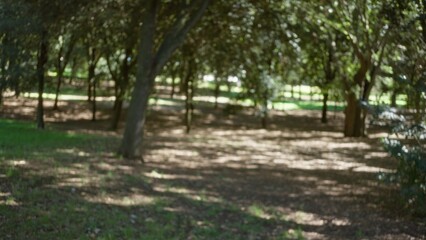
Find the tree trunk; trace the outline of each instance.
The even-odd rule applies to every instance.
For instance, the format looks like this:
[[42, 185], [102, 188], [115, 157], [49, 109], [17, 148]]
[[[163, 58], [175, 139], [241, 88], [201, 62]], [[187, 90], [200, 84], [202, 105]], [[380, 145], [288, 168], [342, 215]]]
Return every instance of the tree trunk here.
[[69, 84], [71, 85], [76, 76], [77, 70], [77, 59], [75, 56], [72, 61], [73, 61], [72, 63], [71, 70], [71, 74], [69, 80]]
[[362, 111], [361, 106], [360, 106], [356, 97], [355, 93], [350, 93], [347, 97], [347, 106], [345, 110], [345, 117], [344, 136], [347, 137], [361, 137], [364, 135], [362, 131]]
[[90, 78], [88, 78], [88, 82], [87, 93], [87, 101], [90, 102], [92, 101], [92, 83], [90, 82]]
[[173, 99], [175, 94], [176, 80], [176, 74], [174, 69], [172, 69], [172, 75], [171, 73], [172, 83], [170, 97], [172, 99]]
[[122, 109], [123, 103], [124, 102], [123, 99], [118, 99], [117, 101], [116, 99], [115, 105], [113, 117], [111, 125], [111, 130], [117, 130], [118, 128], [119, 123], [121, 116]]
[[294, 99], [294, 86], [295, 85], [291, 84], [290, 95], [291, 93], [291, 99]]
[[41, 37], [40, 42], [40, 47], [38, 55], [37, 67], [38, 89], [38, 94], [37, 115], [36, 119], [37, 123], [37, 128], [40, 129], [44, 129], [45, 125], [44, 120], [44, 114], [43, 97], [45, 78], [44, 80], [45, 68], [45, 64], [47, 63], [48, 57], [48, 40], [47, 31], [43, 30], [40, 37]]
[[116, 100], [114, 106], [114, 113], [111, 128], [113, 130], [117, 130], [118, 126], [121, 116], [125, 93], [129, 84], [129, 79], [130, 67], [129, 63], [127, 59], [131, 56], [132, 48], [127, 48], [126, 50], [126, 54], [125, 58], [122, 63], [121, 80], [118, 85], [118, 87], [116, 83]]
[[299, 89], [298, 87], [299, 93], [299, 101], [303, 100], [302, 99], [302, 85], [299, 85]]
[[268, 112], [268, 97], [269, 95], [268, 90], [265, 90], [263, 93], [263, 101], [262, 112], [261, 125], [263, 129], [265, 129], [267, 128]]
[[182, 17], [186, 18], [186, 22], [182, 19], [177, 19], [176, 23], [164, 37], [164, 39], [154, 55], [154, 37], [156, 26], [156, 17], [158, 8], [160, 3], [156, 0], [149, 0], [143, 18], [143, 23], [141, 29], [142, 40], [140, 41], [140, 45], [137, 62], [138, 68], [135, 85], [129, 107], [126, 125], [121, 145], [119, 150], [119, 154], [128, 159], [134, 159], [138, 158], [143, 160], [142, 155], [142, 149], [143, 133], [148, 104], [149, 96], [154, 84], [155, 78], [177, 47], [182, 44], [188, 32], [201, 17], [205, 11], [210, 1], [208, 0], [191, 2], [191, 5], [200, 3], [200, 6], [188, 17], [182, 14]]
[[96, 113], [97, 109], [96, 100], [96, 84], [97, 82], [95, 78], [93, 80], [93, 87], [92, 85], [93, 89], [92, 102], [92, 121], [96, 121]]
[[121, 145], [119, 149], [119, 154], [128, 159], [141, 159], [143, 162], [142, 153], [142, 147], [143, 135], [149, 99], [150, 94], [154, 85], [155, 79], [155, 72], [153, 68], [154, 56], [153, 52], [155, 28], [156, 24], [156, 14], [158, 7], [158, 2], [155, 0], [148, 1], [148, 7], [143, 17], [144, 21], [141, 30], [143, 37], [140, 43], [137, 62], [138, 66], [135, 85], [132, 94], [127, 116], [125, 128]]
[[397, 106], [396, 102], [397, 96], [397, 92], [396, 90], [392, 90], [391, 97], [390, 96], [391, 107], [395, 107]]
[[215, 103], [214, 108], [217, 109], [218, 107], [218, 100], [220, 93], [220, 83], [219, 78], [218, 80], [215, 76], [216, 83], [214, 93], [215, 99]]
[[60, 72], [58, 72], [57, 80], [57, 84], [55, 94], [55, 99], [54, 103], [53, 110], [58, 110], [58, 99], [61, 85], [62, 81], [62, 77], [63, 73], [61, 70]]
[[327, 103], [329, 95], [328, 92], [324, 92], [326, 93], [323, 93], [323, 98], [322, 113], [321, 122], [325, 124], [326, 123], [328, 122], [327, 115], [327, 107], [328, 109]]
[[125, 129], [121, 146], [119, 150], [119, 154], [126, 158], [130, 159], [134, 159], [138, 158], [142, 159], [142, 148], [143, 134], [148, 104], [150, 93], [153, 86], [155, 77], [147, 73], [145, 73], [146, 69], [138, 70], [140, 76], [136, 82], [134, 90], [132, 94], [132, 99], [129, 106]]

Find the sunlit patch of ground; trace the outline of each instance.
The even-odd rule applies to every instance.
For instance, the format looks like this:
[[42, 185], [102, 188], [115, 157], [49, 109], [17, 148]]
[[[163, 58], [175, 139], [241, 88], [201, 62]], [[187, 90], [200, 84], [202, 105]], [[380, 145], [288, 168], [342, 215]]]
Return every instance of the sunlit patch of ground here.
[[[248, 110], [228, 117], [220, 110], [199, 109], [195, 117], [193, 131], [187, 135], [182, 124], [182, 108], [153, 107], [149, 116], [145, 144], [145, 163], [124, 160], [113, 154], [119, 142], [120, 132], [107, 132], [109, 116], [107, 109], [100, 109], [99, 122], [91, 123], [89, 106], [84, 103], [61, 102], [61, 112], [47, 111], [48, 127], [74, 134], [88, 133], [103, 137], [79, 146], [59, 146], [47, 153], [42, 150], [30, 152], [27, 159], [6, 159], [0, 166], [0, 213], [0, 231], [8, 239], [60, 236], [70, 239], [82, 238], [89, 239], [143, 239], [148, 236], [152, 239], [411, 239], [425, 239], [425, 225], [418, 219], [405, 218], [388, 206], [393, 189], [376, 181], [377, 172], [393, 171], [396, 163], [382, 151], [378, 133], [366, 139], [347, 139], [341, 135], [341, 114], [331, 115], [329, 125], [319, 125], [319, 113], [314, 111], [273, 112], [268, 130], [260, 129], [260, 121]], [[32, 119], [33, 100], [6, 105], [6, 115]], [[12, 227], [24, 220], [33, 222], [20, 229], [21, 234]], [[28, 110], [22, 111], [13, 110], [20, 104]]]

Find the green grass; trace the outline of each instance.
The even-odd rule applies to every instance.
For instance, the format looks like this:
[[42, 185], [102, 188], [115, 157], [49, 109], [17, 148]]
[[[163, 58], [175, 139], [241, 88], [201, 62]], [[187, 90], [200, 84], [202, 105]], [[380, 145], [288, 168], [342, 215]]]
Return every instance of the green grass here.
[[[51, 153], [59, 154], [62, 149], [73, 149], [84, 148], [86, 150], [99, 147], [96, 142], [97, 137], [87, 135], [68, 133], [50, 130], [39, 130], [35, 128], [35, 124], [32, 123], [16, 121], [0, 119], [0, 159], [5, 160], [25, 158], [38, 159], [45, 159], [53, 155]], [[99, 151], [105, 150], [105, 147], [100, 147]]]

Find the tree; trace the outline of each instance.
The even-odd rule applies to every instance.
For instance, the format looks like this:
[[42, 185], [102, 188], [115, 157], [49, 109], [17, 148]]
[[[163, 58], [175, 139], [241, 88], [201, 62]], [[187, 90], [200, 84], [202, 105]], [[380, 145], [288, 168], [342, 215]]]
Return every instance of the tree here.
[[[148, 104], [149, 96], [154, 84], [155, 78], [167, 62], [172, 54], [183, 42], [188, 32], [202, 16], [206, 9], [210, 1], [208, 0], [192, 0], [187, 4], [183, 2], [175, 3], [162, 3], [155, 0], [150, 0], [146, 2], [141, 31], [142, 38], [140, 42], [140, 48], [138, 53], [136, 83], [132, 94], [128, 111], [127, 120], [123, 137], [119, 152], [124, 158], [141, 158], [142, 154], [141, 149], [147, 108]], [[165, 5], [170, 6], [178, 10], [167, 32], [164, 33], [161, 39], [157, 39], [157, 45], [155, 36], [157, 28], [157, 21], [159, 8]], [[176, 4], [178, 6], [171, 6]]]

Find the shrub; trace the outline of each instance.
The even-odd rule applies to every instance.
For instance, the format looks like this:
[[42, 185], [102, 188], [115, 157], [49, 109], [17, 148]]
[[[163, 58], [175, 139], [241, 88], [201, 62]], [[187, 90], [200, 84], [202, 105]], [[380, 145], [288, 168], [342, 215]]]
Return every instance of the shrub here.
[[426, 138], [426, 127], [422, 124], [413, 124], [410, 120], [399, 114], [393, 109], [385, 107], [371, 107], [366, 107], [372, 113], [374, 123], [383, 126], [388, 126], [390, 131], [388, 136], [383, 139], [384, 148], [390, 155], [398, 161], [398, 166], [395, 172], [389, 173], [382, 173], [378, 175], [380, 180], [390, 184], [396, 184], [399, 186], [401, 195], [407, 208], [415, 214], [418, 215], [426, 216], [426, 152], [424, 146], [424, 141]]

